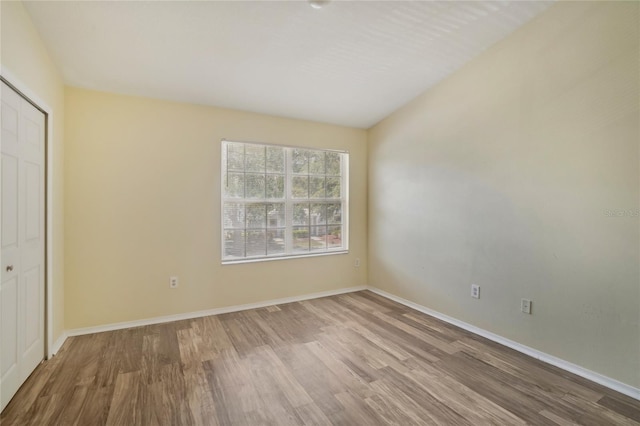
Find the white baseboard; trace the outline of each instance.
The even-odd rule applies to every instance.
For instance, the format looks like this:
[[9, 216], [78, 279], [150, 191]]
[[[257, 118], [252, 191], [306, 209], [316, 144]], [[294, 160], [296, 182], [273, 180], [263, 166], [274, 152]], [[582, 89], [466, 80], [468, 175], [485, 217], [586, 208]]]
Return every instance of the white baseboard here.
[[582, 377], [638, 400], [640, 400], [640, 389], [634, 387], [564, 360], [503, 337], [483, 329], [464, 322], [374, 287], [357, 286], [353, 287], [314, 293], [253, 303], [179, 314], [158, 317], [69, 330], [63, 333], [54, 343], [51, 351], [51, 355], [58, 352], [68, 337], [169, 322], [240, 311], [306, 300], [359, 291], [367, 289], [379, 295], [446, 322], [532, 357]]
[[63, 332], [53, 344], [49, 351], [49, 358], [50, 358], [55, 355], [59, 351], [66, 340], [68, 336], [67, 332]]
[[265, 307], [270, 306], [295, 302], [324, 297], [365, 290], [366, 286], [357, 286], [302, 295], [264, 301], [260, 302], [212, 309], [171, 315], [157, 317], [139, 320], [115, 323], [98, 326], [67, 330], [64, 338], [68, 337], [103, 332], [135, 327], [196, 318]]
[[635, 399], [640, 400], [640, 389], [634, 387], [577, 365], [521, 344], [488, 331], [456, 319], [418, 304], [386, 292], [374, 287], [368, 287], [368, 290], [389, 299], [446, 322], [510, 348], [544, 362], [582, 377], [616, 391]]

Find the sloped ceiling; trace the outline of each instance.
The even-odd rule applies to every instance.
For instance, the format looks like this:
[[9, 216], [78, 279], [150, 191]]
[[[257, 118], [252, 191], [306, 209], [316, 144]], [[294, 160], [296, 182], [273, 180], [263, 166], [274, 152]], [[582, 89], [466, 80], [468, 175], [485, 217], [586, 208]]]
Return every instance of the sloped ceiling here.
[[25, 5], [68, 85], [104, 91], [195, 103], [364, 128], [368, 128], [442, 79], [547, 8], [550, 2], [516, 1], [427, 2], [423, 1], [333, 1], [316, 11], [305, 1], [176, 1], [156, 2], [29, 1]]

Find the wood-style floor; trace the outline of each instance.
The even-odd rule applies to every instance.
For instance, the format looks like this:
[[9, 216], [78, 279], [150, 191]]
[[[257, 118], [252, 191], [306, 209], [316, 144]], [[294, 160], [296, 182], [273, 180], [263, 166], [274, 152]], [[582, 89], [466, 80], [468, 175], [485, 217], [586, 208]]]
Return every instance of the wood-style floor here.
[[439, 424], [444, 425], [528, 424], [545, 425], [613, 425], [640, 424], [640, 402], [506, 348], [366, 291], [319, 299], [190, 320], [69, 338], [57, 356], [39, 366], [0, 416], [2, 426], [21, 425], [381, 425]]

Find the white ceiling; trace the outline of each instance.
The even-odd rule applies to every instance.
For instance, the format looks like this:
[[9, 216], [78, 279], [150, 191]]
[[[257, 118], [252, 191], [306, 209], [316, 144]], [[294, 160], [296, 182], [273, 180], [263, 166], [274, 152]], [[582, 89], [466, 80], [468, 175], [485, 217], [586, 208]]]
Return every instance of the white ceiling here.
[[451, 73], [548, 7], [549, 2], [515, 1], [428, 2], [424, 1], [333, 1], [320, 10], [312, 9], [306, 1], [193, 1], [140, 2], [30, 1], [24, 3], [61, 71], [66, 84], [98, 90], [209, 105], [364, 128], [368, 128]]

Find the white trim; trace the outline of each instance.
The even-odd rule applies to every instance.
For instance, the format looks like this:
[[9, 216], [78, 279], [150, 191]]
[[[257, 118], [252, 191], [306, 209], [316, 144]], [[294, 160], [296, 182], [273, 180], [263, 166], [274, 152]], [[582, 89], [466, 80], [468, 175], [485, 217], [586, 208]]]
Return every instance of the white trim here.
[[51, 349], [51, 355], [49, 356], [53, 356], [57, 354], [65, 342], [68, 336], [66, 332], [63, 332], [61, 336], [59, 336], [57, 340], [53, 343], [53, 345]]
[[418, 304], [386, 292], [374, 287], [368, 287], [368, 290], [379, 295], [436, 318], [510, 348], [544, 362], [587, 379], [635, 399], [640, 400], [640, 389], [634, 387], [585, 368], [569, 362], [554, 356], [521, 344], [488, 331], [456, 319]]
[[306, 147], [298, 145], [290, 145], [277, 143], [250, 141], [234, 139], [229, 139], [223, 138], [219, 141], [222, 143], [226, 142], [247, 144], [256, 145], [263, 145], [267, 146], [287, 148], [302, 149], [321, 150], [330, 152], [343, 153], [349, 154], [349, 150], [330, 149], [326, 148], [320, 148]]
[[0, 65], [0, 74], [12, 85], [26, 96], [47, 114], [47, 144], [46, 148], [47, 156], [46, 197], [47, 203], [46, 208], [47, 214], [45, 219], [47, 232], [46, 261], [47, 268], [46, 285], [46, 317], [45, 344], [46, 358], [52, 357], [54, 353], [53, 349], [55, 345], [53, 341], [53, 307], [54, 269], [53, 220], [53, 199], [54, 195], [53, 190], [53, 174], [54, 164], [53, 160], [54, 134], [54, 128], [53, 121], [54, 113], [52, 108], [4, 65]]
[[68, 330], [55, 342], [53, 354], [58, 351], [67, 337], [89, 334], [188, 319], [258, 308], [360, 291], [367, 290], [406, 306], [493, 341], [539, 360], [577, 375], [638, 400], [640, 400], [640, 390], [634, 387], [564, 360], [529, 347], [503, 337], [483, 329], [464, 322], [374, 287], [357, 286], [278, 299], [273, 299], [267, 301], [185, 313], [91, 327]]
[[287, 255], [281, 255], [269, 257], [249, 258], [241, 258], [237, 260], [224, 260], [220, 263], [223, 265], [229, 265], [260, 262], [293, 259], [313, 257], [347, 254], [350, 252], [347, 250], [341, 249], [339, 250], [305, 254]]
[[67, 330], [66, 336], [75, 336], [102, 332], [149, 325], [202, 317], [265, 307], [325, 297], [366, 290], [365, 286], [352, 287], [313, 293], [309, 294], [270, 300], [266, 301], [205, 310], [164, 316], [145, 319], [109, 324], [105, 325]]

